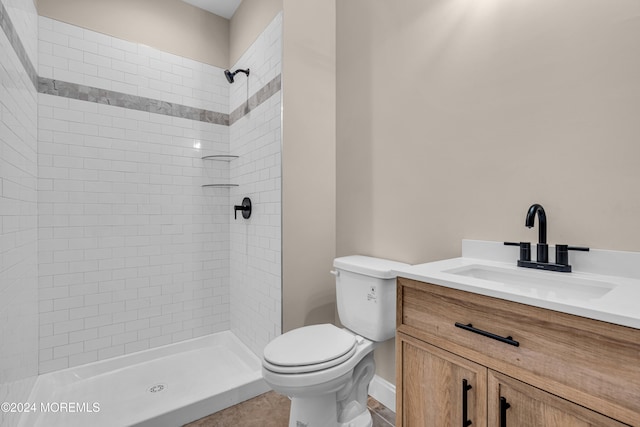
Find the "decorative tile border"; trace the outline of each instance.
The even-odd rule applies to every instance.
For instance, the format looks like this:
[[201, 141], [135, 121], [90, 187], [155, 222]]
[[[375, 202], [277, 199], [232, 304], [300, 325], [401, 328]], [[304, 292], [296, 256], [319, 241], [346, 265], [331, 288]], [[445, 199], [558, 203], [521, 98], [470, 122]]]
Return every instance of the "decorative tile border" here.
[[231, 125], [243, 117], [276, 93], [281, 90], [281, 75], [279, 74], [249, 98], [249, 100], [244, 103], [233, 111], [229, 116], [229, 124]]
[[230, 116], [226, 114], [148, 98], [72, 83], [40, 77], [38, 85], [38, 92], [40, 93], [97, 103], [104, 104], [153, 113], [228, 126]]
[[153, 99], [72, 83], [40, 77], [38, 79], [38, 92], [41, 93], [114, 106], [187, 119], [228, 126], [234, 123], [249, 113], [276, 93], [281, 90], [281, 75], [278, 75], [259, 90], [244, 103], [230, 114], [221, 113]]
[[13, 48], [35, 88], [38, 88], [38, 78], [37, 73], [30, 59], [8, 14], [2, 2], [0, 2], [0, 27], [1, 27]]

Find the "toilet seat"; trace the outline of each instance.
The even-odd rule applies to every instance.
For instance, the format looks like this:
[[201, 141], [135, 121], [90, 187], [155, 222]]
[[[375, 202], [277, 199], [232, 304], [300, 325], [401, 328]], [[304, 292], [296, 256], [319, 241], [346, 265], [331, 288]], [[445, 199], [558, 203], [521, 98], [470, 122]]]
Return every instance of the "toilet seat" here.
[[358, 340], [356, 335], [330, 324], [308, 326], [296, 329], [279, 336], [268, 344], [265, 348], [263, 356], [263, 366], [270, 371], [285, 374], [296, 374], [314, 372], [333, 367], [342, 363], [351, 358], [356, 351]]

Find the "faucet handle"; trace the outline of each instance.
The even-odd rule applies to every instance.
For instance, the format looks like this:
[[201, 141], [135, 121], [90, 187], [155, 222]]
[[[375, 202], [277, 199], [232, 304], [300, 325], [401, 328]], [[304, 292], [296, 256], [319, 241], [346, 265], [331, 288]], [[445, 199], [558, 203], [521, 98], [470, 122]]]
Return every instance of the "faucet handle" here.
[[531, 243], [529, 242], [520, 242], [519, 247], [520, 245], [520, 260], [523, 261], [530, 261], [531, 259]]
[[563, 265], [569, 265], [568, 252], [568, 245], [564, 244], [557, 244], [555, 247], [556, 257], [555, 255], [555, 260], [556, 264]]
[[520, 250], [520, 256], [519, 260], [522, 261], [530, 261], [531, 259], [531, 243], [529, 242], [518, 242], [520, 243], [512, 242], [504, 242], [504, 245], [511, 246], [519, 246]]
[[569, 250], [582, 251], [587, 251], [591, 250], [587, 247], [579, 247], [571, 246], [564, 244], [557, 244], [556, 247], [556, 264], [563, 265], [569, 265], [568, 252]]
[[579, 251], [586, 251], [584, 252], [590, 251], [590, 248], [586, 247], [580, 247], [572, 246], [568, 246], [567, 248], [568, 250]]

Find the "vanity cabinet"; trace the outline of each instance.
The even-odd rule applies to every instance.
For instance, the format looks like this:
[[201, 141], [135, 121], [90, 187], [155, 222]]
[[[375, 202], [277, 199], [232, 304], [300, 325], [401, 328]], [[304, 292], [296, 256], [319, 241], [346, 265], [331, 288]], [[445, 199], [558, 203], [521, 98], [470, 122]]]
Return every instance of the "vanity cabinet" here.
[[[397, 422], [398, 427], [488, 426], [551, 427], [640, 425], [640, 330], [403, 278], [398, 278], [397, 335]], [[463, 405], [466, 398], [466, 419]]]

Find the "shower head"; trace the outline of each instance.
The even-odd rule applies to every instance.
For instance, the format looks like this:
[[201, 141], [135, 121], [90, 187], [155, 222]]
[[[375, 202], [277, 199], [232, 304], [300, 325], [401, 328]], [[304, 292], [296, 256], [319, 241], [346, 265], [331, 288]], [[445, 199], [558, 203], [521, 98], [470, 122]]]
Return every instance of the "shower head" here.
[[234, 81], [234, 74], [232, 74], [228, 69], [224, 71], [225, 76], [229, 83], [233, 83]]
[[248, 67], [245, 71], [245, 69], [237, 69], [236, 71], [232, 72], [228, 69], [224, 71], [225, 76], [228, 82], [230, 83], [234, 83], [234, 78], [236, 74], [240, 72], [244, 73], [248, 76], [249, 76], [250, 70]]

